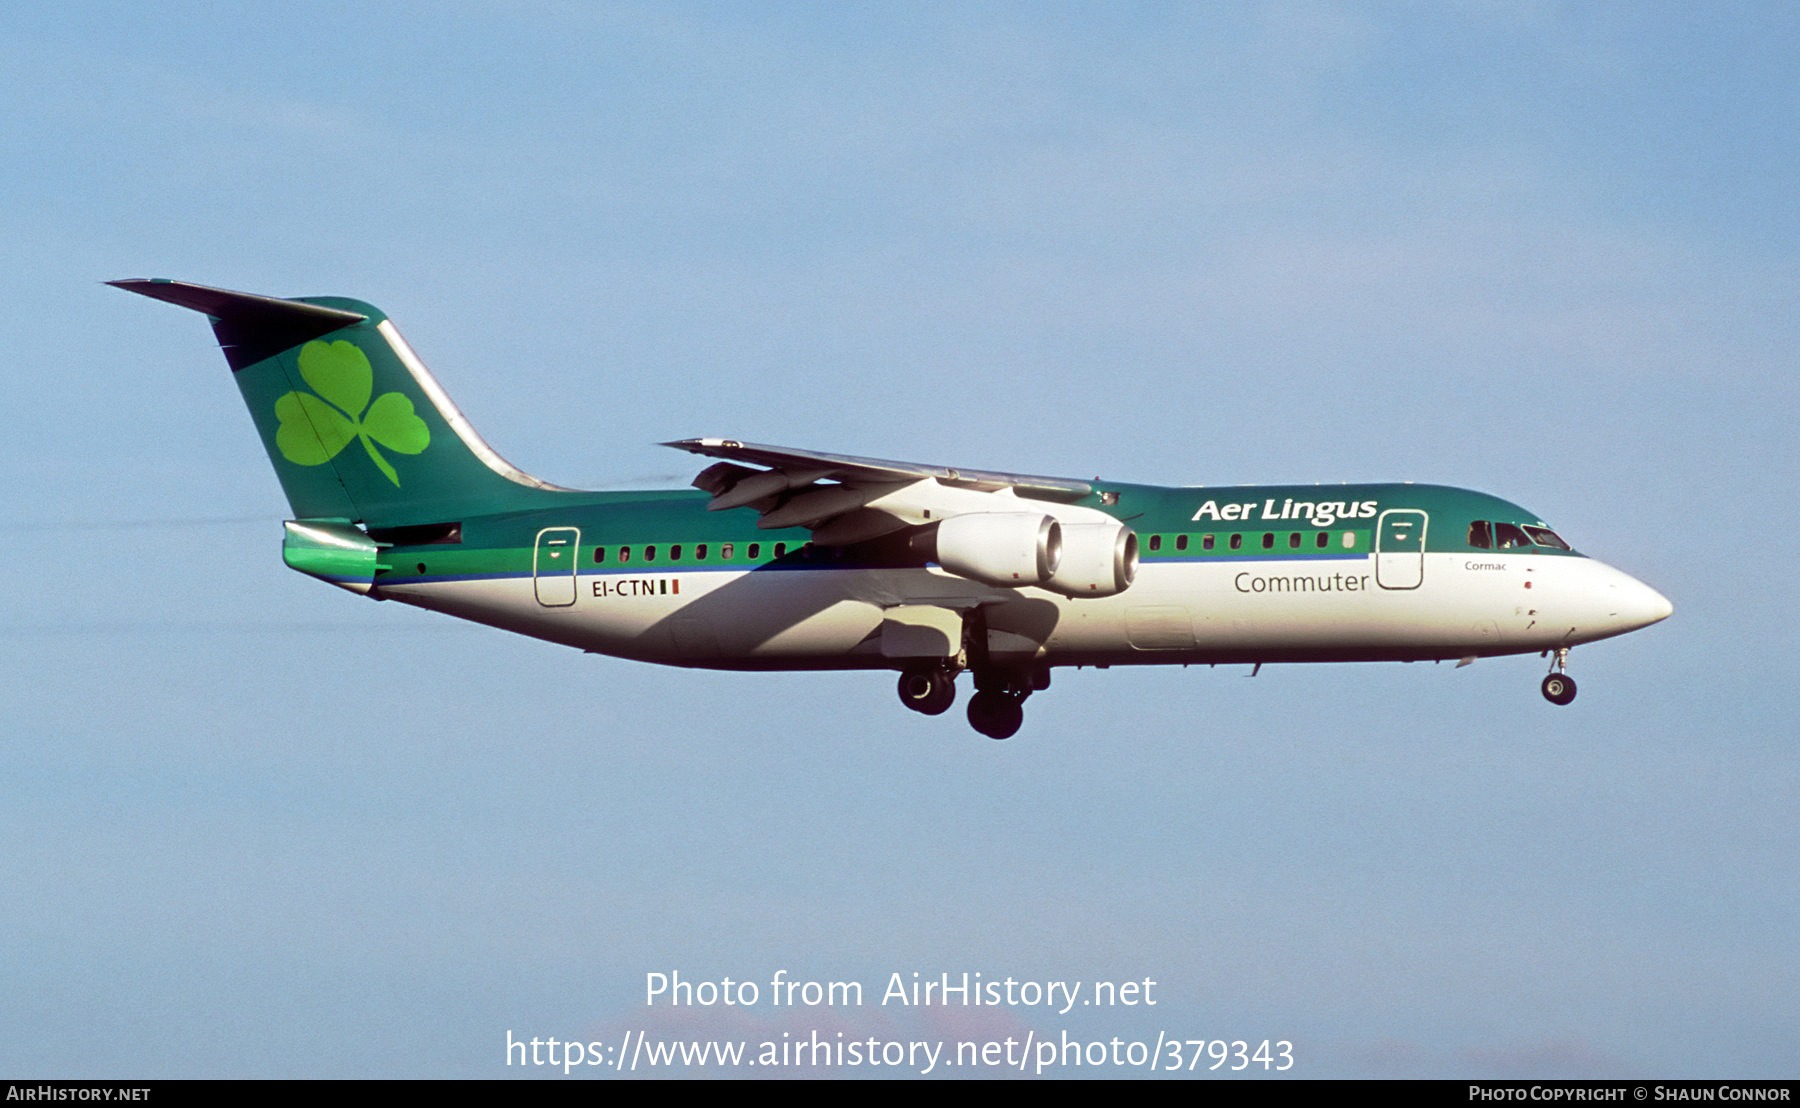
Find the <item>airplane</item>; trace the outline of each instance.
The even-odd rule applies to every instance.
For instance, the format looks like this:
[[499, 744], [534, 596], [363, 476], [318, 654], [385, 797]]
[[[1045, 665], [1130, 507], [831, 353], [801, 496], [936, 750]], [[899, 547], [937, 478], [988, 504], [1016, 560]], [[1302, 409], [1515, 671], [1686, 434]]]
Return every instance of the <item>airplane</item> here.
[[1570, 648], [1647, 627], [1671, 615], [1671, 603], [1648, 585], [1576, 551], [1535, 514], [1486, 493], [1415, 483], [1292, 486], [1166, 487], [933, 466], [700, 437], [662, 444], [713, 460], [683, 491], [582, 491], [549, 484], [508, 464], [478, 435], [387, 317], [371, 304], [339, 297], [276, 298], [163, 279], [122, 279], [110, 285], [207, 315], [290, 504], [282, 555], [290, 568], [369, 598], [401, 602], [599, 654], [685, 667], [757, 671], [896, 670], [901, 703], [928, 716], [950, 709], [961, 672], [972, 676], [967, 718], [977, 733], [1004, 740], [1021, 729], [1025, 699], [1048, 686], [1055, 666], [1250, 664], [1454, 660], [1534, 653], [1552, 660], [1540, 691], [1552, 704], [1569, 705], [1577, 689], [1566, 668]]

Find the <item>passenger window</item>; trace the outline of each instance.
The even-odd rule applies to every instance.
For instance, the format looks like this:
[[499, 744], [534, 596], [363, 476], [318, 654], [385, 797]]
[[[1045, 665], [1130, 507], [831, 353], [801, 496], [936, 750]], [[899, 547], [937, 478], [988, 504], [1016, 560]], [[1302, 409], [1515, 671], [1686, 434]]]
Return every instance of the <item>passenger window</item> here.
[[748, 548], [748, 556], [752, 561], [760, 557], [760, 543], [751, 543]]
[[669, 553], [669, 558], [674, 561], [680, 560], [682, 547], [678, 544], [671, 546]]
[[1327, 548], [1329, 540], [1329, 533], [1322, 531], [1317, 533], [1315, 544], [1317, 548], [1322, 550]]
[[1547, 528], [1526, 526], [1524, 530], [1538, 545], [1567, 551], [1573, 549], [1554, 532]]
[[734, 556], [734, 544], [730, 543], [721, 544], [721, 560], [730, 561]]
[[1237, 550], [1241, 549], [1242, 543], [1242, 535], [1238, 533], [1234, 533], [1230, 539], [1229, 546], [1231, 550]]
[[694, 556], [696, 560], [704, 561], [707, 554], [707, 544], [701, 543], [695, 546]]
[[1176, 537], [1176, 547], [1177, 551], [1186, 551], [1188, 547], [1189, 536], [1185, 534], [1181, 534]]
[[1353, 532], [1347, 531], [1342, 534], [1342, 544], [1344, 548], [1349, 549], [1353, 548], [1355, 544], [1355, 536]]
[[628, 563], [631, 559], [631, 552], [629, 546], [624, 546], [619, 549], [618, 559], [621, 564]]
[[653, 544], [645, 548], [643, 557], [646, 562], [654, 561], [656, 557], [656, 548]]
[[1484, 521], [1475, 521], [1470, 524], [1468, 535], [1468, 545], [1477, 549], [1490, 549], [1492, 545], [1489, 522]]
[[1154, 552], [1159, 551], [1161, 547], [1161, 535], [1151, 535], [1149, 541], [1149, 551]]
[[1213, 551], [1215, 544], [1215, 536], [1209, 532], [1202, 537], [1202, 548], [1206, 551]]
[[1290, 549], [1299, 549], [1301, 545], [1301, 535], [1298, 532], [1290, 533], [1289, 540]]
[[1496, 547], [1500, 549], [1528, 548], [1532, 545], [1529, 539], [1519, 527], [1506, 523], [1496, 523], [1494, 526]]
[[1274, 546], [1274, 541], [1275, 537], [1273, 533], [1264, 533], [1262, 537], [1262, 547], [1266, 550], [1272, 550]]
[[603, 564], [605, 560], [605, 549], [602, 547], [596, 547], [594, 551], [594, 562], [597, 564]]
[[775, 547], [774, 556], [777, 558], [783, 557], [786, 552], [786, 543], [777, 543]]

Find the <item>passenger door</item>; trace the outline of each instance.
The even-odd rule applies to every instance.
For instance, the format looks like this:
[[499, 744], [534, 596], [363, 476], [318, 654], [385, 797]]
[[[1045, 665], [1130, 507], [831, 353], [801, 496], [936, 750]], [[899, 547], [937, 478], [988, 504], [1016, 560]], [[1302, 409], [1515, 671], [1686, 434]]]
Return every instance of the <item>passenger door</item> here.
[[1405, 590], [1418, 588], [1422, 584], [1424, 547], [1428, 520], [1425, 511], [1412, 509], [1391, 509], [1381, 513], [1377, 525], [1376, 552], [1376, 577], [1378, 585], [1385, 589]]
[[572, 606], [576, 598], [576, 573], [578, 558], [579, 530], [574, 528], [546, 528], [537, 535], [534, 553], [534, 581], [537, 601], [547, 607]]

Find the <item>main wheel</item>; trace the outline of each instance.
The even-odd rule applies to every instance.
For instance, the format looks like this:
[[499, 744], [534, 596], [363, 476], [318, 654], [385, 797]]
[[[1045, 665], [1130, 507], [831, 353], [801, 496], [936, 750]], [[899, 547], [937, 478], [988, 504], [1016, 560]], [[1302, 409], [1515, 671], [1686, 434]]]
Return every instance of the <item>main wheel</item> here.
[[1022, 704], [1018, 699], [1003, 692], [989, 690], [976, 693], [969, 701], [968, 716], [971, 726], [980, 733], [996, 740], [1003, 740], [1017, 733], [1023, 722]]
[[1573, 678], [1561, 673], [1552, 673], [1542, 681], [1541, 690], [1545, 698], [1555, 705], [1567, 705], [1575, 699], [1577, 687]]
[[905, 671], [898, 680], [898, 695], [903, 704], [910, 709], [928, 715], [937, 715], [947, 711], [954, 701], [956, 693], [953, 677], [943, 669], [920, 669]]

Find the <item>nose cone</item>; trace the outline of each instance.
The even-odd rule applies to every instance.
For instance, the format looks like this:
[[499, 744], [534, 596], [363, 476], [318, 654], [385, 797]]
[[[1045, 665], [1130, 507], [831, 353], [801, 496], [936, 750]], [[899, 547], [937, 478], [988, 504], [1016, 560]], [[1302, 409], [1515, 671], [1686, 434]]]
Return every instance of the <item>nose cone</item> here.
[[1665, 597], [1651, 588], [1640, 583], [1640, 587], [1643, 591], [1646, 610], [1645, 626], [1663, 620], [1673, 613], [1672, 603]]
[[1672, 613], [1672, 603], [1650, 586], [1607, 564], [1586, 557], [1558, 559], [1537, 569], [1538, 582], [1544, 589], [1542, 607], [1531, 612], [1547, 627], [1559, 631], [1562, 644], [1594, 641], [1635, 631], [1665, 619]]
[[1608, 586], [1610, 619], [1621, 633], [1639, 629], [1663, 620], [1672, 614], [1672, 604], [1668, 599], [1651, 587], [1622, 572], [1613, 570], [1615, 576]]

